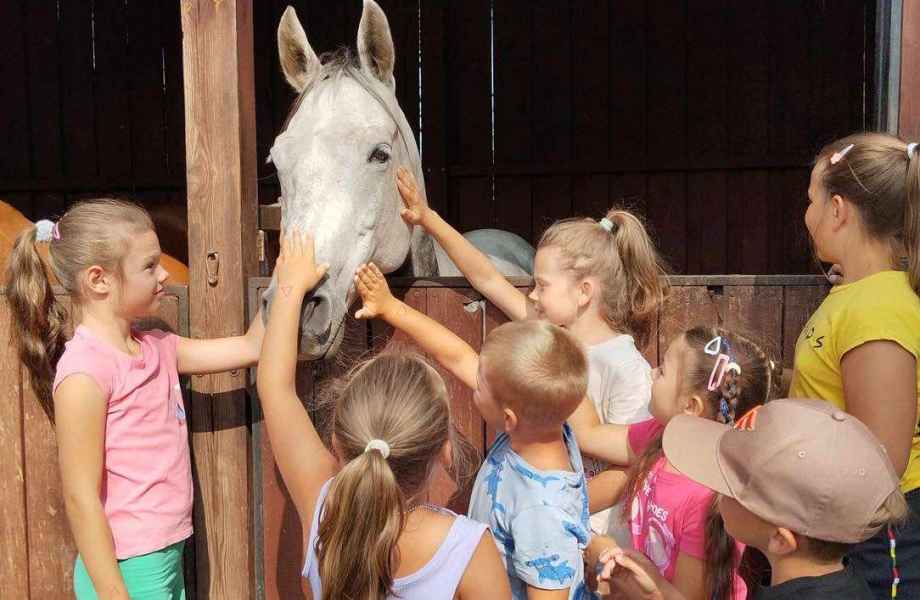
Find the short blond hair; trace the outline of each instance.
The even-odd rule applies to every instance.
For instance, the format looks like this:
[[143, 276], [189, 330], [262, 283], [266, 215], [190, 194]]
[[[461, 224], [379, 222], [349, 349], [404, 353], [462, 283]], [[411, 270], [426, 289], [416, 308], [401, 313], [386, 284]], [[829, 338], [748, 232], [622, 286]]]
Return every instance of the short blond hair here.
[[572, 414], [587, 392], [587, 361], [581, 345], [565, 330], [548, 322], [535, 320], [506, 323], [493, 330], [486, 338], [482, 347], [483, 375], [497, 403], [514, 411], [523, 422], [540, 427], [561, 425]]

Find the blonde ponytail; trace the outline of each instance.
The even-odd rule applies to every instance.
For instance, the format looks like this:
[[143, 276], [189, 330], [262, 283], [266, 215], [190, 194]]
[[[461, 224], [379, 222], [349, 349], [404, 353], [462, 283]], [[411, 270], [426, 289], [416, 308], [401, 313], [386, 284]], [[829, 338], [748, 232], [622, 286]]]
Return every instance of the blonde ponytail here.
[[[652, 322], [669, 289], [662, 260], [659, 255], [642, 221], [631, 212], [620, 209], [611, 209], [605, 217], [615, 224], [614, 240], [622, 267], [622, 284], [625, 288], [625, 314], [640, 346], [647, 344]], [[615, 298], [611, 297], [605, 304], [614, 306]]]
[[[37, 227], [32, 227], [19, 234], [10, 257], [7, 276], [7, 294], [16, 322], [16, 340], [21, 361], [28, 371], [32, 387], [44, 411], [53, 423], [53, 405], [51, 390], [57, 362], [63, 352], [66, 339], [67, 311], [54, 295], [49, 275], [36, 247], [36, 241]], [[130, 237], [154, 228], [147, 211], [133, 203], [112, 199], [93, 199], [74, 204], [55, 225], [49, 244], [49, 267], [57, 281], [70, 296], [72, 303], [79, 304], [82, 300], [82, 290], [79, 283], [80, 275], [93, 264], [120, 273], [121, 260], [127, 250]]]
[[31, 386], [43, 410], [53, 423], [54, 416], [51, 388], [57, 361], [63, 351], [66, 340], [67, 311], [64, 305], [56, 299], [44, 264], [36, 247], [36, 228], [32, 227], [21, 232], [17, 238], [11, 253], [8, 266], [6, 294], [15, 320], [14, 332], [20, 360], [28, 371]]
[[642, 221], [634, 213], [614, 207], [599, 221], [583, 218], [567, 219], [556, 222], [541, 237], [537, 248], [558, 247], [563, 258], [578, 278], [590, 276], [599, 279], [602, 314], [614, 329], [633, 335], [640, 347], [647, 343], [657, 311], [667, 294], [668, 286], [665, 276], [665, 267]]
[[[334, 403], [333, 430], [337, 452], [344, 465], [331, 484], [320, 518], [316, 548], [324, 600], [351, 598], [357, 600], [382, 599], [392, 592], [394, 576], [399, 564], [398, 541], [406, 520], [407, 504], [423, 498], [438, 459], [448, 442], [453, 450], [451, 473], [465, 472], [468, 445], [455, 436], [450, 420], [447, 389], [440, 375], [420, 357], [410, 354], [384, 353], [356, 366], [345, 378], [337, 393], [327, 398]], [[377, 450], [385, 442], [386, 452]]]
[[324, 513], [318, 529], [319, 544], [318, 549], [319, 572], [323, 587], [323, 600], [345, 598], [383, 600], [391, 591], [394, 578], [394, 567], [399, 564], [397, 543], [405, 522], [405, 500], [391, 468], [380, 452], [367, 450], [348, 462], [333, 481], [324, 504]]

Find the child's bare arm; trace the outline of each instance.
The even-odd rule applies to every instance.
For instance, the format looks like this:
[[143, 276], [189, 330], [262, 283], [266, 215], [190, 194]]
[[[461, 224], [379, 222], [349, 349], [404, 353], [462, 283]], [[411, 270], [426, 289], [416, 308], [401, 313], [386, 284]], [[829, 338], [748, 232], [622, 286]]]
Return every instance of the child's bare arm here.
[[612, 468], [598, 474], [588, 482], [589, 509], [592, 514], [614, 506], [620, 499], [626, 486], [628, 475], [623, 469]]
[[355, 277], [355, 283], [364, 305], [355, 315], [358, 319], [381, 318], [394, 327], [406, 333], [427, 353], [431, 355], [442, 365], [471, 389], [476, 389], [479, 364], [479, 356], [468, 344], [452, 332], [432, 319], [408, 306], [392, 296], [384, 276], [375, 264], [361, 265]]
[[274, 457], [306, 530], [310, 527], [316, 500], [324, 482], [337, 472], [337, 461], [322, 442], [307, 411], [296, 393], [295, 378], [300, 310], [304, 296], [322, 277], [326, 267], [314, 265], [313, 243], [311, 239], [291, 234], [282, 241], [282, 250], [276, 265], [278, 291], [271, 313], [258, 370], [257, 383], [259, 398]]
[[586, 454], [617, 465], [627, 466], [635, 460], [635, 455], [629, 445], [628, 440], [628, 427], [624, 425], [601, 423], [591, 400], [586, 396], [573, 414], [569, 417], [568, 421], [574, 432], [580, 450]]
[[422, 200], [413, 176], [402, 167], [397, 174], [397, 186], [406, 207], [400, 214], [408, 224], [422, 226], [442, 247], [454, 263], [476, 290], [482, 294], [512, 320], [521, 320], [532, 316], [533, 309], [525, 294], [512, 285], [496, 268], [488, 258], [474, 246], [459, 232], [446, 222]]
[[65, 509], [76, 545], [99, 597], [104, 598], [128, 600], [129, 596], [117, 563], [112, 532], [104, 511], [100, 495], [103, 468], [106, 408], [106, 399], [99, 387], [88, 375], [74, 374], [64, 379], [54, 394], [56, 433]]
[[198, 374], [215, 373], [254, 366], [258, 361], [265, 330], [260, 309], [244, 335], [207, 339], [199, 339], [179, 337], [177, 348], [178, 371], [182, 374]]

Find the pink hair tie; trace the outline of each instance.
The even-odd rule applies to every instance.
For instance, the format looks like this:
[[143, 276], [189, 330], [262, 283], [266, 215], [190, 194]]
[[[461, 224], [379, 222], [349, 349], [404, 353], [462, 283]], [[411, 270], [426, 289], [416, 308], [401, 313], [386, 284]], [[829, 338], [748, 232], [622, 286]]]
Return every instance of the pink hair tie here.
[[831, 156], [830, 161], [830, 165], [836, 165], [839, 161], [843, 159], [854, 146], [855, 145], [851, 143], [840, 151], [836, 152]]

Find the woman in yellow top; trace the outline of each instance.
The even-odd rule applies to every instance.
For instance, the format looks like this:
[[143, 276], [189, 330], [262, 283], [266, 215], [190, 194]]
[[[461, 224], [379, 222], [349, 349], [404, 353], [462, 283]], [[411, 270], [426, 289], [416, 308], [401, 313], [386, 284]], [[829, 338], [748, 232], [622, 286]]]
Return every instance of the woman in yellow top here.
[[[864, 133], [843, 138], [822, 149], [811, 174], [805, 222], [820, 260], [841, 265], [843, 281], [833, 288], [801, 332], [796, 345], [790, 396], [828, 400], [862, 420], [883, 443], [897, 471], [914, 515], [903, 527], [884, 532], [851, 550], [850, 562], [867, 580], [876, 598], [920, 598], [920, 427], [918, 423], [918, 395], [920, 343], [920, 160], [918, 146], [886, 134]], [[899, 268], [900, 257], [907, 254], [907, 272]]]

